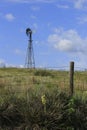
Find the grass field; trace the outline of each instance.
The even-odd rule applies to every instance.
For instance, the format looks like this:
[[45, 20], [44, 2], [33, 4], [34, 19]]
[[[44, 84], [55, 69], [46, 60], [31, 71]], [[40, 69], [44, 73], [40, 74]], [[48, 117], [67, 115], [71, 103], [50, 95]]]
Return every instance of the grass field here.
[[[35, 69], [36, 70], [30, 69], [25, 69], [9, 68], [1, 68], [0, 71], [0, 93], [1, 91], [1, 94], [3, 89], [7, 90], [8, 88], [8, 90], [20, 92], [23, 91], [23, 92], [27, 90], [27, 89], [31, 87], [35, 87], [35, 88], [39, 86], [40, 87], [49, 87], [47, 88], [51, 87], [56, 86], [60, 89], [64, 90], [68, 90], [69, 88], [69, 71], [65, 71], [51, 70]], [[74, 89], [77, 90], [86, 91], [87, 89], [87, 72], [85, 71], [76, 71], [74, 74]]]
[[87, 72], [85, 71], [75, 71], [74, 76], [74, 85], [75, 89], [74, 91], [75, 93], [73, 97], [70, 96], [69, 91], [69, 72], [67, 71], [50, 70], [36, 69], [28, 69], [8, 68], [1, 68], [0, 71], [0, 129], [3, 130], [86, 130], [87, 128]]
[[14, 92], [14, 90], [19, 92], [23, 91], [23, 92], [29, 88], [34, 87], [52, 87], [53, 85], [64, 88], [67, 88], [69, 83], [68, 80], [69, 82], [69, 77], [68, 72], [57, 71], [49, 70], [38, 70], [40, 69], [34, 70], [22, 69], [10, 68], [6, 68], [4, 69], [0, 69], [0, 89], [2, 94], [2, 89], [8, 89], [12, 91], [13, 90]]

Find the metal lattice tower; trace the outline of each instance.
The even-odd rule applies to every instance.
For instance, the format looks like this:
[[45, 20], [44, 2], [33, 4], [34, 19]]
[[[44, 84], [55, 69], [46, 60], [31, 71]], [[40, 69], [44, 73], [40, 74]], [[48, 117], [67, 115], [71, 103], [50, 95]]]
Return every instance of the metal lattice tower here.
[[32, 32], [30, 28], [27, 28], [26, 31], [26, 35], [29, 37], [28, 44], [26, 57], [25, 66], [27, 68], [35, 68], [35, 64], [34, 55], [32, 41]]

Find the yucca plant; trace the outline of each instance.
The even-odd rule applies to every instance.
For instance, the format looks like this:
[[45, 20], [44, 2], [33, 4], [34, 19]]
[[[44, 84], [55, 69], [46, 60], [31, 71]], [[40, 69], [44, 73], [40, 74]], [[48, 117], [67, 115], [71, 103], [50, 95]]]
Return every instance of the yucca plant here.
[[15, 94], [6, 95], [0, 103], [0, 126], [2, 130], [7, 129], [13, 130], [17, 128], [19, 130], [62, 130], [86, 130], [87, 128], [87, 100], [81, 97], [81, 94], [78, 98], [78, 96], [74, 96], [72, 97], [66, 93], [62, 91], [61, 91], [56, 87], [55, 86], [49, 90], [49, 88], [44, 88], [39, 86], [37, 89], [33, 88], [28, 89], [27, 93], [24, 93], [24, 96], [18, 96], [18, 95], [14, 93]]

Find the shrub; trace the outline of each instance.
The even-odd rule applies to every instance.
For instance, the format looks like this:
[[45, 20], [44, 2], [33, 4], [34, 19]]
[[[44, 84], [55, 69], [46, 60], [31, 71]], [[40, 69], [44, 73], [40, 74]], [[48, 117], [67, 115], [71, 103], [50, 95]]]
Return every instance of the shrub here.
[[36, 76], [49, 76], [53, 77], [53, 75], [50, 71], [46, 70], [39, 70], [41, 69], [37, 70], [34, 72], [35, 77]]
[[17, 130], [35, 130], [33, 129], [40, 130], [72, 130], [76, 129], [81, 130], [86, 130], [87, 128], [87, 103], [86, 99], [84, 102], [83, 99], [81, 97], [77, 97], [75, 96], [71, 97], [67, 94], [63, 92], [59, 91], [57, 87], [55, 87], [50, 89], [38, 89], [38, 91], [32, 88], [27, 91], [27, 95], [24, 94], [24, 97], [20, 97], [16, 95], [12, 95], [8, 96], [3, 100], [2, 104], [0, 104], [0, 126], [3, 130], [8, 128], [13, 130], [17, 128], [19, 129]]

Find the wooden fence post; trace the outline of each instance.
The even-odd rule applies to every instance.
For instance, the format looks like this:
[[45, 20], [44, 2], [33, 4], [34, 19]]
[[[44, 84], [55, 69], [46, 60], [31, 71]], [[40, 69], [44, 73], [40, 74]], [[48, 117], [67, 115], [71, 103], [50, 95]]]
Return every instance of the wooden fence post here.
[[73, 96], [74, 88], [74, 62], [72, 62], [74, 61], [70, 62], [70, 95]]

